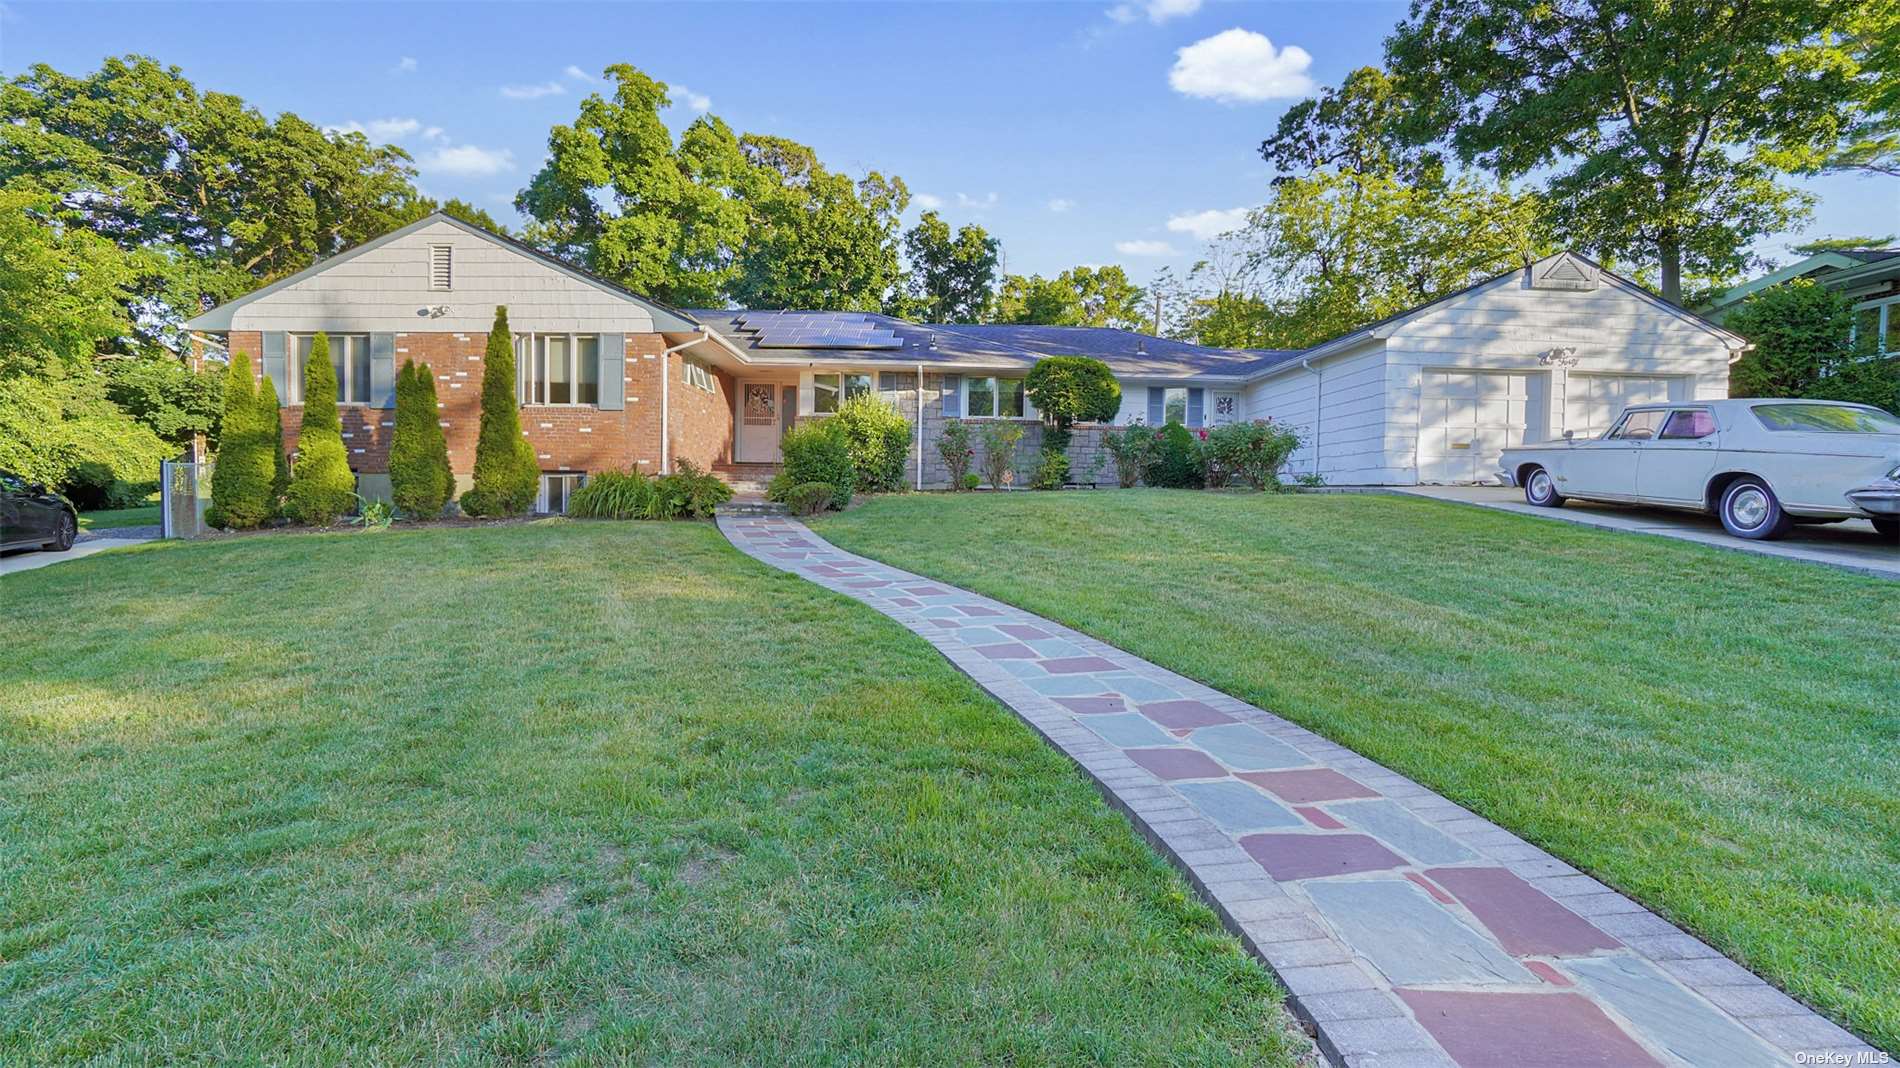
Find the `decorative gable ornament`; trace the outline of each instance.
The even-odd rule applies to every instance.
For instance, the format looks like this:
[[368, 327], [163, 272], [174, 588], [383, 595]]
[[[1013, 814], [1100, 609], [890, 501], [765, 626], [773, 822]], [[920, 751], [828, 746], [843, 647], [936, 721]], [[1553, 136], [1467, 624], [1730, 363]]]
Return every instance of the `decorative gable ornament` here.
[[1535, 289], [1582, 291], [1593, 291], [1599, 285], [1599, 273], [1598, 269], [1566, 252], [1531, 266], [1530, 288]]

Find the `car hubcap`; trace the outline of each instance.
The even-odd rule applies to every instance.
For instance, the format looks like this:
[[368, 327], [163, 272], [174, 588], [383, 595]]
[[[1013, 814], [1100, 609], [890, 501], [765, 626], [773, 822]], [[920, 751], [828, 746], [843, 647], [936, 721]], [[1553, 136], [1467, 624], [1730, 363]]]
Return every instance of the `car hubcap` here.
[[1738, 526], [1751, 530], [1766, 521], [1769, 509], [1768, 498], [1764, 492], [1754, 487], [1747, 487], [1737, 492], [1731, 499], [1731, 515]]
[[1551, 485], [1549, 477], [1546, 473], [1539, 471], [1532, 476], [1531, 483], [1531, 493], [1537, 500], [1544, 500], [1548, 498], [1551, 492]]

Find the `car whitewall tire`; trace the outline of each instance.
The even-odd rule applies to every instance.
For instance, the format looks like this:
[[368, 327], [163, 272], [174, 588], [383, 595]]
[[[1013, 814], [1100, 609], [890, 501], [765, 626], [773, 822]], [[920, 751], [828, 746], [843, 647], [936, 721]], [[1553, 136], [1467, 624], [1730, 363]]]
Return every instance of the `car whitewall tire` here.
[[1718, 507], [1718, 515], [1725, 529], [1733, 536], [1750, 540], [1768, 540], [1783, 537], [1792, 526], [1792, 521], [1782, 509], [1777, 498], [1765, 482], [1751, 476], [1736, 480], [1724, 489]]
[[1524, 480], [1524, 491], [1527, 503], [1539, 507], [1561, 507], [1565, 502], [1565, 498], [1556, 491], [1554, 480], [1545, 469], [1536, 466]]

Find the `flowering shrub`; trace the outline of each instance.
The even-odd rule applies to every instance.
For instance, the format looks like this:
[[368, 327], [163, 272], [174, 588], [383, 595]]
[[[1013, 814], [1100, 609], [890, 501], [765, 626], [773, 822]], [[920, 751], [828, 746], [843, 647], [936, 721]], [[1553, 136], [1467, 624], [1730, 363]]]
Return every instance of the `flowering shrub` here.
[[937, 441], [937, 448], [947, 470], [952, 490], [975, 488], [973, 484], [966, 484], [974, 458], [974, 451], [971, 447], [969, 426], [960, 420], [952, 419], [945, 422]]
[[1137, 422], [1120, 429], [1104, 431], [1102, 445], [1115, 460], [1119, 485], [1123, 488], [1135, 487], [1149, 463], [1155, 446], [1155, 432], [1150, 428]]
[[1223, 485], [1236, 479], [1257, 490], [1280, 487], [1279, 473], [1300, 442], [1298, 434], [1289, 427], [1266, 420], [1226, 424], [1203, 432], [1205, 452], [1210, 469], [1210, 484]]
[[998, 421], [984, 425], [982, 432], [985, 446], [984, 465], [985, 473], [992, 488], [1001, 489], [1013, 484], [1015, 475], [1014, 469], [1017, 447], [1024, 435], [1024, 427], [1015, 423]]

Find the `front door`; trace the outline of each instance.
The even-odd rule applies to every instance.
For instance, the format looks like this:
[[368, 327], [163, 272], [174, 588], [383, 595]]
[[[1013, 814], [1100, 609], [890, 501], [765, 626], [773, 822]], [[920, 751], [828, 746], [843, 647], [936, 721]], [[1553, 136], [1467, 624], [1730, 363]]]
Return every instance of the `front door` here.
[[775, 382], [746, 382], [741, 385], [738, 433], [736, 437], [736, 461], [752, 463], [775, 463], [781, 460], [780, 441], [783, 432], [782, 423], [783, 406], [780, 388]]

